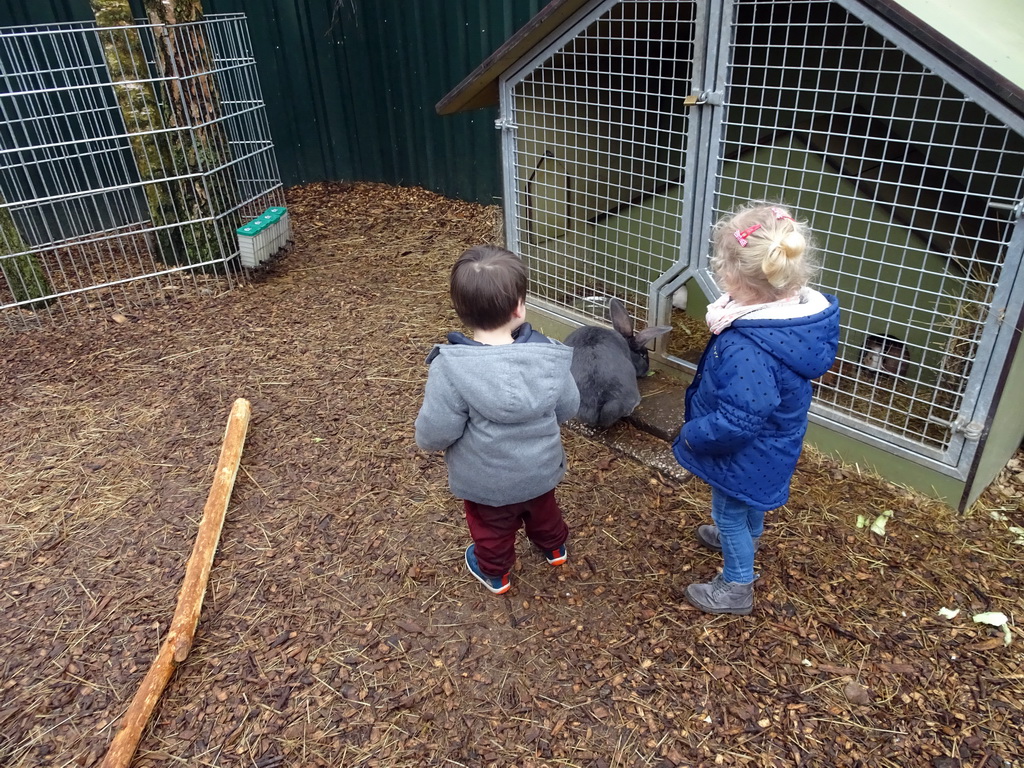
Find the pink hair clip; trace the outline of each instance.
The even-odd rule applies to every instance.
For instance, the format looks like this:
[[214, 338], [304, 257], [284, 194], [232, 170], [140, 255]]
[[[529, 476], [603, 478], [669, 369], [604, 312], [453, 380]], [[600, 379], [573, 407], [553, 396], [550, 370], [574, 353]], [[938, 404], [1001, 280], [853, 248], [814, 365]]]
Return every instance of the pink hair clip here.
[[734, 232], [734, 235], [741, 247], [745, 247], [747, 245], [749, 236], [763, 226], [760, 223], [756, 223], [751, 226], [743, 230], [738, 230]]
[[[762, 227], [764, 225], [756, 223], [743, 230], [738, 230], [734, 232], [734, 236], [742, 248], [747, 245], [749, 236]], [[776, 207], [771, 207], [771, 210], [777, 220], [794, 220], [783, 210]]]

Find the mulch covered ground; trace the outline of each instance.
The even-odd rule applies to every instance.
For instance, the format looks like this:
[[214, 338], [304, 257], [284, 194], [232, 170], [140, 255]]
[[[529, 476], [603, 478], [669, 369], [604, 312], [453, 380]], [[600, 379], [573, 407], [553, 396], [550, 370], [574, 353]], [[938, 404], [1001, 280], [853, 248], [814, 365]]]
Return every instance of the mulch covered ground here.
[[[690, 580], [711, 578], [719, 560], [696, 545], [692, 529], [705, 519], [710, 495], [698, 480], [682, 485], [568, 429], [564, 434], [571, 468], [559, 493], [572, 529], [569, 565], [551, 569], [522, 542], [510, 594], [493, 597], [465, 573], [462, 558], [468, 536], [458, 503], [448, 495], [443, 459], [415, 448], [412, 428], [426, 374], [424, 355], [456, 322], [446, 297], [447, 267], [463, 248], [495, 237], [497, 211], [415, 190], [372, 185], [313, 185], [289, 191], [296, 246], [250, 285], [234, 291], [71, 326], [19, 333], [0, 331], [0, 584], [0, 765], [15, 767], [97, 765], [166, 631], [235, 397], [251, 399], [253, 417], [192, 654], [174, 675], [144, 736], [133, 766], [819, 766], [1024, 766], [1024, 640], [1014, 624], [1024, 615], [1022, 548], [1009, 526], [1024, 526], [1020, 503], [1024, 462], [1019, 454], [984, 498], [967, 515], [808, 453], [800, 465], [789, 505], [773, 514], [760, 556], [756, 611], [749, 617], [710, 617], [687, 607], [678, 592]], [[1003, 631], [971, 620], [980, 611], [1001, 611], [1011, 619], [1012, 643], [1005, 646]], [[855, 525], [886, 510], [894, 511], [884, 538]], [[952, 620], [938, 615], [942, 607], [961, 610]]]

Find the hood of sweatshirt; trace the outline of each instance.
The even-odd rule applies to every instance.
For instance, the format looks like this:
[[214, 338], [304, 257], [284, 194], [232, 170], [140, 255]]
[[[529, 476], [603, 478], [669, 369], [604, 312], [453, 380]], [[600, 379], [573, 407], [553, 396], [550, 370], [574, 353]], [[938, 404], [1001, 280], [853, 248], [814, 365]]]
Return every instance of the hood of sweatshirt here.
[[742, 334], [764, 349], [783, 364], [805, 379], [814, 379], [825, 373], [833, 364], [837, 350], [839, 315], [839, 304], [835, 296], [815, 292], [813, 300], [820, 303], [821, 309], [805, 316], [776, 318], [749, 316], [733, 321], [731, 328], [736, 332]]
[[565, 387], [566, 378], [571, 378], [572, 348], [552, 342], [544, 343], [517, 343], [493, 346], [478, 344], [459, 344], [437, 345], [431, 355], [432, 376], [442, 375], [469, 406], [490, 421], [509, 424], [531, 421], [554, 409]]

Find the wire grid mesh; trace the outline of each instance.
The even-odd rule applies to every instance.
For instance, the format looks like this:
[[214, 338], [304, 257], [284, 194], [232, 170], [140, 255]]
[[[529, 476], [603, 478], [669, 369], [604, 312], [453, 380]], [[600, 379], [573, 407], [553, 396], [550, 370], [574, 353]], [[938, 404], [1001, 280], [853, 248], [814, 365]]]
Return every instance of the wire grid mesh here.
[[245, 278], [237, 265], [237, 227], [274, 205], [283, 205], [283, 194], [243, 14], [231, 14], [186, 24], [99, 27], [86, 23], [0, 28], [0, 310], [11, 327], [32, 327], [46, 318], [71, 318], [93, 309], [124, 311], [171, 298], [181, 290], [219, 291]]
[[682, 103], [689, 91], [693, 65], [696, 3], [673, 0], [605, 2], [605, 8], [513, 83], [509, 110], [516, 131], [510, 171], [512, 210], [510, 238], [531, 266], [531, 294], [558, 306], [603, 320], [608, 297], [619, 296], [634, 315], [646, 316], [649, 285], [678, 258], [682, 232], [683, 173], [688, 120]]
[[784, 200], [810, 222], [823, 260], [820, 287], [839, 296], [843, 311], [839, 361], [816, 389], [817, 404], [915, 443], [946, 449], [954, 435], [993, 298], [1007, 259], [1012, 223], [1007, 212], [1021, 199], [1024, 174], [1024, 140], [975, 102], [836, 3], [825, 0], [754, 0], [737, 3], [728, 65], [724, 135], [719, 151], [716, 214], [720, 215], [746, 200]]

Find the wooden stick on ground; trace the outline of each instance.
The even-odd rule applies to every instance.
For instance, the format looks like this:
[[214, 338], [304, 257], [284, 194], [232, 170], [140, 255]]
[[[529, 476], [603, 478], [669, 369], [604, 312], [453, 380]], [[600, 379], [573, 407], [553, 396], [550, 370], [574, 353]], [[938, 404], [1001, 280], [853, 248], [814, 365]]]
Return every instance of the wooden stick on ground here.
[[160, 696], [175, 668], [186, 659], [191, 648], [211, 568], [223, 525], [226, 511], [237, 473], [251, 412], [250, 402], [239, 397], [234, 403], [229, 418], [219, 462], [186, 571], [169, 631], [157, 655], [126, 713], [100, 768], [127, 768], [136, 750], [144, 728]]

